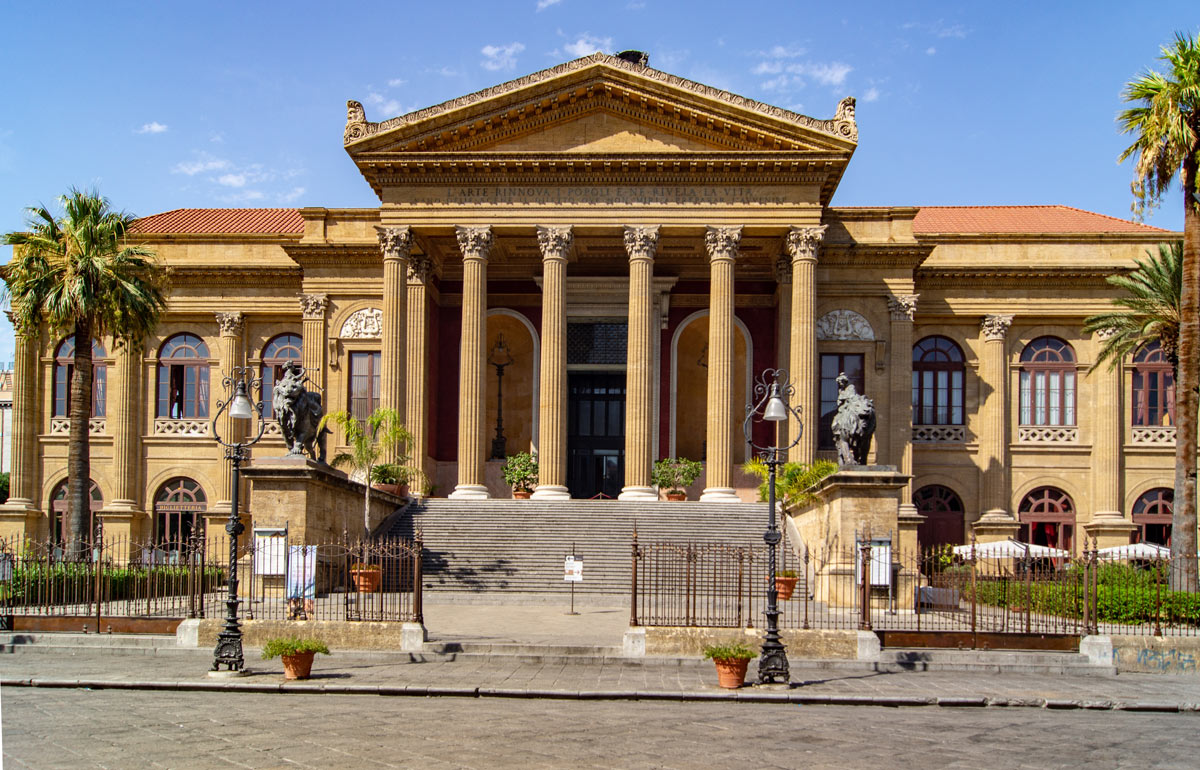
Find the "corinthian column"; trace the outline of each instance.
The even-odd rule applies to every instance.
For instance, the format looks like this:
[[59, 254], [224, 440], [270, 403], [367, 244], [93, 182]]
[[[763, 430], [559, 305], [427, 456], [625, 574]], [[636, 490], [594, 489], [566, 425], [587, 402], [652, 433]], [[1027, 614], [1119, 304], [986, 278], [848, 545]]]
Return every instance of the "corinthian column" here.
[[[890, 417], [890, 447], [888, 462], [897, 466], [901, 474], [912, 475], [912, 445], [911, 441], [912, 423], [911, 395], [912, 389], [912, 371], [913, 323], [918, 295], [897, 295], [887, 298], [891, 318], [890, 333], [890, 389], [892, 406]], [[904, 493], [903, 504], [908, 504], [911, 499], [911, 480]]]
[[[39, 338], [23, 336], [18, 329], [15, 338], [15, 350], [13, 380], [13, 416], [12, 420], [10, 494], [8, 501], [0, 507], [0, 537], [36, 536], [40, 513], [37, 507], [37, 491], [40, 483], [36, 458], [37, 445], [38, 399], [39, 395], [37, 357]], [[14, 316], [9, 312], [10, 323]]]
[[653, 362], [653, 264], [660, 230], [656, 227], [625, 227], [624, 240], [630, 264], [627, 361], [625, 483], [618, 499], [625, 500], [657, 500], [657, 493], [651, 485], [651, 469], [653, 458], [651, 443]]
[[[776, 368], [790, 368], [792, 310], [792, 292], [793, 270], [790, 256], [782, 255], [775, 261], [775, 273], [778, 286], [776, 296]], [[778, 423], [778, 441], [781, 446], [785, 446], [791, 442], [791, 434], [794, 430], [790, 420]]]
[[[394, 410], [400, 419], [406, 419], [405, 390], [407, 375], [407, 283], [408, 261], [412, 240], [411, 229], [406, 227], [377, 227], [380, 247], [383, 259], [383, 300], [381, 342], [380, 407]], [[389, 450], [383, 460], [391, 462], [395, 459], [395, 451]]]
[[485, 458], [485, 440], [486, 352], [485, 347], [487, 292], [487, 259], [493, 240], [490, 227], [460, 227], [455, 229], [463, 261], [463, 289], [460, 357], [458, 460], [458, 482], [450, 497], [460, 499], [487, 499], [489, 495], [484, 478]]
[[[299, 298], [302, 312], [302, 361], [306, 375], [315, 385], [323, 391], [325, 386], [325, 370], [326, 330], [325, 326], [328, 297], [325, 293], [301, 294]], [[264, 394], [265, 399], [270, 394]], [[328, 403], [324, 404], [328, 408]]]
[[983, 352], [980, 363], [981, 388], [987, 394], [980, 406], [980, 427], [978, 459], [981, 476], [981, 506], [984, 514], [974, 527], [982, 540], [999, 539], [1016, 533], [1017, 523], [1009, 510], [1009, 469], [1007, 459], [1007, 434], [1009, 411], [1006, 334], [1012, 323], [1013, 315], [987, 315], [982, 322]]
[[707, 484], [700, 500], [708, 502], [739, 502], [731, 483], [733, 439], [734, 287], [734, 263], [737, 256], [741, 233], [741, 227], [708, 227], [705, 240], [710, 262], [709, 356], [707, 392], [707, 453], [706, 468]]
[[[1122, 387], [1122, 368], [1119, 363], [1112, 368], [1102, 367], [1087, 375], [1093, 387], [1092, 399], [1094, 434], [1091, 461], [1093, 511], [1091, 519], [1085, 526], [1088, 535], [1096, 537], [1100, 548], [1128, 544], [1130, 533], [1137, 527], [1122, 514], [1122, 486], [1123, 476], [1122, 449], [1123, 430]], [[1097, 350], [1117, 332], [1111, 329], [1097, 331], [1095, 342]]]
[[[410, 257], [407, 292], [408, 296], [407, 342], [406, 425], [413, 438], [409, 451], [413, 465], [428, 474], [427, 459], [429, 454], [428, 417], [429, 400], [427, 392], [429, 373], [429, 351], [427, 319], [429, 314], [428, 301], [429, 282], [434, 272], [432, 259], [427, 256]], [[415, 489], [413, 494], [424, 495], [424, 489]]]
[[792, 462], [812, 463], [815, 457], [817, 442], [818, 414], [817, 388], [818, 384], [815, 306], [815, 270], [819, 249], [827, 226], [793, 227], [786, 238], [786, 245], [792, 261], [790, 378], [796, 389], [796, 398], [802, 421], [802, 439], [789, 452], [788, 460]]
[[[244, 365], [243, 341], [244, 313], [235, 311], [215, 313], [220, 332], [219, 364], [221, 377], [232, 376], [234, 367]], [[232, 498], [232, 473], [228, 464], [223, 463], [216, 503], [213, 510], [229, 512]], [[242, 436], [242, 421], [233, 419], [227, 410], [221, 415], [218, 427], [221, 436], [229, 443], [236, 443]], [[231, 392], [222, 397], [233, 397]]]
[[573, 244], [573, 236], [570, 227], [538, 227], [537, 238], [543, 261], [542, 337], [540, 371], [539, 479], [533, 497], [539, 499], [568, 499], [570, 495], [566, 483], [567, 392], [566, 357], [566, 268]]

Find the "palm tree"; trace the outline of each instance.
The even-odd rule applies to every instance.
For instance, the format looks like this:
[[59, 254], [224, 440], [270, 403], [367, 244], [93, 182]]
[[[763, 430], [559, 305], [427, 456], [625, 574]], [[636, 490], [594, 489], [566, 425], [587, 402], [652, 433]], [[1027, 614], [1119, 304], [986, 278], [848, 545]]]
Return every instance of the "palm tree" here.
[[337, 425], [344, 433], [348, 451], [337, 453], [329, 463], [335, 467], [347, 466], [363, 476], [364, 490], [364, 537], [370, 537], [370, 508], [371, 470], [383, 456], [398, 455], [397, 462], [405, 461], [399, 450], [401, 446], [412, 440], [412, 436], [404, 427], [397, 411], [390, 408], [378, 408], [363, 422], [346, 410], [335, 411], [322, 418], [320, 427], [324, 428], [329, 422]]
[[1156, 255], [1148, 250], [1144, 260], [1135, 260], [1136, 268], [1128, 273], [1109, 276], [1106, 280], [1110, 284], [1125, 291], [1126, 295], [1113, 299], [1113, 304], [1119, 309], [1085, 318], [1083, 330], [1088, 333], [1108, 331], [1095, 362], [1089, 370], [1094, 371], [1107, 362], [1109, 370], [1116, 367], [1124, 358], [1147, 342], [1157, 341], [1168, 359], [1177, 370], [1180, 321], [1180, 298], [1182, 278], [1182, 241], [1160, 244]]
[[166, 307], [166, 273], [150, 250], [127, 242], [133, 215], [112, 210], [109, 201], [96, 192], [73, 189], [59, 199], [65, 215], [58, 219], [44, 206], [28, 208], [28, 231], [5, 234], [4, 242], [15, 247], [12, 261], [0, 270], [12, 303], [15, 332], [27, 338], [37, 338], [44, 325], [54, 333], [72, 332], [75, 340], [74, 367], [70, 386], [68, 478], [68, 514], [65, 530], [68, 552], [77, 555], [82, 549], [90, 515], [89, 422], [92, 399], [92, 339], [110, 333], [115, 347], [140, 348]]
[[1158, 204], [1180, 171], [1184, 204], [1184, 238], [1182, 252], [1178, 368], [1176, 383], [1176, 470], [1172, 530], [1172, 556], [1183, 569], [1173, 571], [1172, 587], [1177, 590], [1197, 591], [1200, 587], [1197, 571], [1197, 412], [1200, 371], [1200, 194], [1197, 185], [1200, 162], [1200, 45], [1195, 38], [1177, 32], [1174, 45], [1163, 47], [1161, 59], [1168, 67], [1166, 75], [1151, 70], [1127, 84], [1122, 99], [1138, 105], [1122, 111], [1117, 119], [1124, 133], [1134, 134], [1136, 140], [1119, 156], [1121, 161], [1137, 155], [1132, 189], [1136, 215]]

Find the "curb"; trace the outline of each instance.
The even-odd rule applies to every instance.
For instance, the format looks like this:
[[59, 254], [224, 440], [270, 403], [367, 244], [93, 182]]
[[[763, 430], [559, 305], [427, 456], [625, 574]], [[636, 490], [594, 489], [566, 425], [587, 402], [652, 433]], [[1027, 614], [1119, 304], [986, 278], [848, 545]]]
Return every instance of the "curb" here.
[[556, 690], [484, 687], [431, 687], [404, 685], [356, 685], [271, 682], [197, 681], [136, 681], [34, 678], [0, 678], [0, 687], [65, 689], [196, 692], [229, 692], [267, 694], [325, 694], [397, 697], [436, 697], [576, 700], [626, 700], [692, 702], [721, 702], [811, 706], [859, 706], [893, 708], [933, 707], [945, 708], [1029, 708], [1060, 710], [1090, 710], [1200, 714], [1200, 703], [1132, 702], [1101, 700], [1071, 700], [1036, 698], [1015, 698], [904, 696], [811, 695], [777, 688], [758, 690], [751, 686], [727, 691]]

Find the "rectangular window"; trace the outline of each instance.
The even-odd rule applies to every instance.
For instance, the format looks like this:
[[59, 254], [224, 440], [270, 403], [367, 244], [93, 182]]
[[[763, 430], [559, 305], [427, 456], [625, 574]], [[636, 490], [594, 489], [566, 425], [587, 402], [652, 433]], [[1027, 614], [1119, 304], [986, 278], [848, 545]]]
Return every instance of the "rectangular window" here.
[[357, 420], [366, 421], [379, 405], [381, 358], [381, 352], [353, 352], [349, 354], [350, 368], [350, 412]]
[[838, 390], [836, 380], [840, 373], [844, 373], [860, 394], [864, 394], [864, 356], [860, 354], [821, 354], [820, 391], [820, 417], [818, 439], [818, 449], [835, 449], [832, 433], [832, 421], [837, 409]]

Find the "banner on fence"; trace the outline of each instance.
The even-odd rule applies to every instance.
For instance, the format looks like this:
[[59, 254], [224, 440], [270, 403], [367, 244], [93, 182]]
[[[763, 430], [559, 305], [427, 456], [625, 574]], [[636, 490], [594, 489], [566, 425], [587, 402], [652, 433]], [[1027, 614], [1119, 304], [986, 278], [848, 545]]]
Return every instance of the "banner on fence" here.
[[283, 527], [255, 527], [253, 531], [254, 539], [254, 572], [259, 575], [280, 576], [285, 575], [287, 558], [287, 529]]
[[317, 546], [294, 545], [288, 548], [286, 588], [287, 599], [314, 599], [316, 595], [316, 576]]

